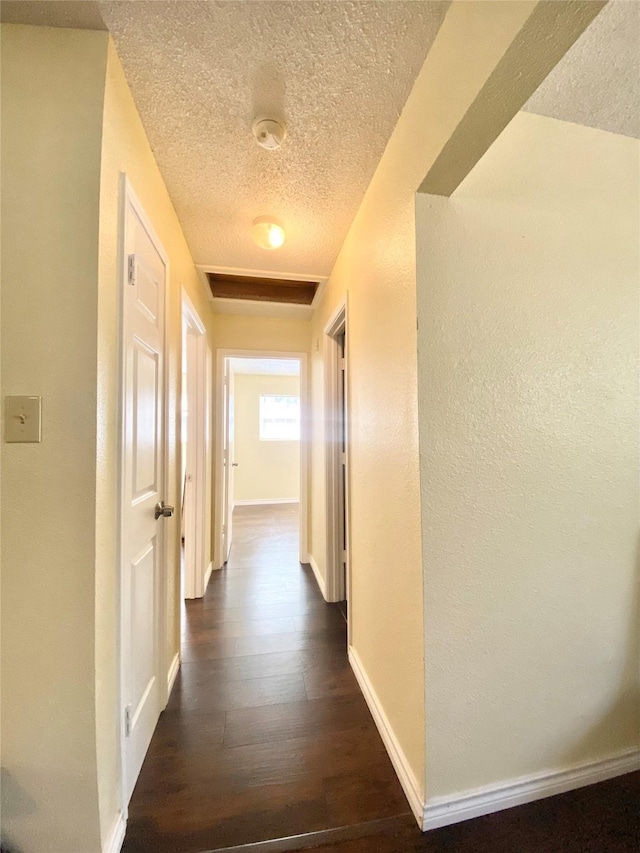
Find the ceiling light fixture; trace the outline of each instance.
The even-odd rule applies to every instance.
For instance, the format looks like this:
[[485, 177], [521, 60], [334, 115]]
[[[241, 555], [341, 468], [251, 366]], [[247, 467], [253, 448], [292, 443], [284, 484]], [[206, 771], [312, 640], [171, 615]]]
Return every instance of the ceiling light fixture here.
[[254, 219], [252, 227], [252, 235], [255, 242], [261, 249], [271, 250], [279, 248], [282, 246], [285, 240], [285, 232], [282, 226], [270, 216], [261, 216]]

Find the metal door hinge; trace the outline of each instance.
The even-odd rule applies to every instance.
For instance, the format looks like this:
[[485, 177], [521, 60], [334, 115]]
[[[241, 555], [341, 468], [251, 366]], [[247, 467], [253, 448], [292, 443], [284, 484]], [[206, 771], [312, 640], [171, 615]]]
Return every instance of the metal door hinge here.
[[341, 371], [345, 371], [345, 358], [343, 357], [344, 358], [340, 358], [339, 365]]
[[129, 705], [125, 706], [124, 713], [125, 711], [125, 736], [130, 736], [132, 729], [132, 707], [129, 703]]
[[136, 283], [135, 278], [135, 268], [136, 259], [135, 254], [130, 254], [128, 257], [128, 284], [134, 287]]
[[223, 535], [226, 534], [226, 525], [223, 524], [222, 527], [222, 533]]

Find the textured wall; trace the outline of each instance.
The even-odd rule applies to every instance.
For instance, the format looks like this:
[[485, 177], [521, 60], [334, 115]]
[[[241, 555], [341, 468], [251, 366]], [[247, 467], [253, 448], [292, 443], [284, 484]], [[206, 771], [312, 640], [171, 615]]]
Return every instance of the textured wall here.
[[100, 849], [97, 794], [94, 671], [94, 596], [96, 477], [96, 346], [97, 334], [98, 212], [103, 93], [107, 53], [107, 34], [2, 25], [2, 393], [43, 396], [42, 443], [2, 445], [2, 838], [12, 850], [43, 851], [81, 850], [94, 853]]
[[324, 499], [324, 326], [346, 292], [349, 300], [348, 349], [350, 428], [351, 562], [352, 598], [350, 608], [352, 640], [408, 764], [419, 797], [424, 787], [424, 637], [417, 395], [416, 320], [415, 193], [434, 161], [536, 4], [532, 3], [458, 3], [452, 4], [409, 97], [342, 248], [313, 323], [311, 346], [312, 401], [314, 416], [312, 439], [311, 551], [323, 575], [326, 570], [326, 537]]
[[639, 246], [639, 143], [632, 139], [520, 112], [450, 200], [424, 196], [417, 201], [420, 417], [423, 545], [425, 576], [427, 796], [445, 795], [602, 758], [640, 745], [639, 655], [637, 386]]
[[234, 477], [234, 490], [233, 499], [237, 501], [280, 499], [300, 500], [300, 448], [298, 441], [261, 441], [259, 435], [260, 394], [268, 394], [300, 396], [300, 381], [298, 376], [280, 376], [236, 374], [234, 388], [235, 428], [234, 455], [238, 465]]

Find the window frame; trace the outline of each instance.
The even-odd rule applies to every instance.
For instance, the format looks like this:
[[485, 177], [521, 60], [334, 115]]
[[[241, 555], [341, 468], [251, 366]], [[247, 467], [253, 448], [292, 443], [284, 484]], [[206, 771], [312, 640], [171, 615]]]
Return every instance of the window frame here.
[[[275, 441], [284, 442], [299, 442], [301, 439], [301, 398], [300, 394], [295, 394], [259, 393], [258, 433], [259, 441], [271, 442]], [[266, 398], [272, 398], [292, 400], [297, 400], [297, 433], [295, 437], [279, 435], [275, 436], [264, 435], [264, 424], [265, 420], [264, 413], [264, 405], [263, 400]]]

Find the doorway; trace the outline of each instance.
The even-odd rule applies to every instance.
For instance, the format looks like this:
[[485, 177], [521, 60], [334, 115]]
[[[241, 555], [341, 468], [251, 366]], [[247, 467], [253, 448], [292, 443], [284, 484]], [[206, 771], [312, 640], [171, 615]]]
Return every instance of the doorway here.
[[298, 511], [298, 553], [300, 562], [307, 563], [307, 362], [305, 353], [286, 353], [243, 350], [219, 350], [217, 357], [217, 417], [215, 539], [215, 565], [222, 568], [229, 560], [234, 540], [234, 516], [246, 511], [244, 507], [262, 507], [263, 517], [267, 507], [289, 505]]
[[327, 538], [327, 588], [328, 600], [340, 603], [344, 615], [348, 622], [348, 610], [350, 597], [349, 552], [349, 501], [348, 382], [347, 333], [347, 306], [345, 301], [337, 310], [325, 328], [326, 450]]
[[214, 564], [209, 560], [211, 536], [211, 443], [210, 439], [211, 377], [211, 360], [204, 325], [184, 290], [182, 296], [182, 382], [181, 411], [181, 590], [183, 599], [199, 598], [203, 596]]

